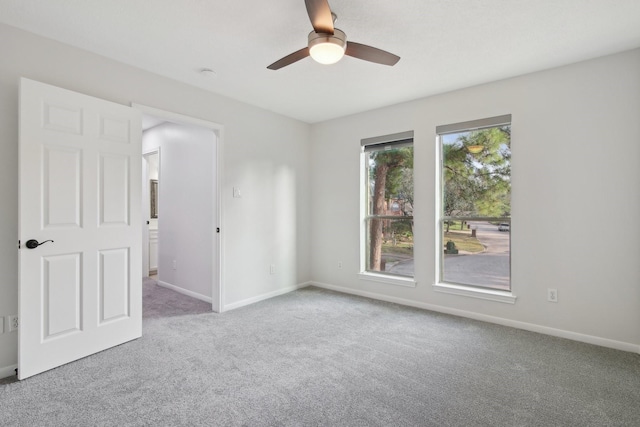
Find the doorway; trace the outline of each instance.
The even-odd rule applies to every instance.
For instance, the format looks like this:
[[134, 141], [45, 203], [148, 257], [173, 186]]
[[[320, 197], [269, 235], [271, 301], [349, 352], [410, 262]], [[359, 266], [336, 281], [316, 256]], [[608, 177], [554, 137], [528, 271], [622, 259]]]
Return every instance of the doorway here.
[[[221, 312], [223, 307], [221, 271], [220, 207], [219, 186], [222, 127], [217, 124], [144, 106], [134, 105], [143, 115], [143, 217], [143, 248], [147, 248], [142, 260], [143, 271], [153, 273], [155, 266], [158, 277], [157, 281], [160, 286], [210, 303], [212, 311]], [[154, 266], [154, 251], [157, 247], [157, 265]], [[154, 208], [157, 215], [153, 218]], [[157, 169], [154, 163], [157, 158]], [[153, 193], [157, 185], [157, 193]]]
[[158, 261], [158, 249], [159, 241], [158, 236], [159, 218], [158, 220], [160, 173], [160, 148], [145, 153], [143, 149], [142, 180], [142, 192], [143, 240], [142, 244], [143, 260], [143, 275], [157, 281], [159, 280]]

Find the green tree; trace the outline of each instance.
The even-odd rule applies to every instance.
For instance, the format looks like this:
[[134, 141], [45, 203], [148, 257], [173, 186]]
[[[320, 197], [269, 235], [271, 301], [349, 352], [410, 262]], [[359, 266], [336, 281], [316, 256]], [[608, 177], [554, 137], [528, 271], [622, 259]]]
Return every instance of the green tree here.
[[510, 146], [510, 127], [505, 126], [460, 133], [455, 140], [443, 144], [444, 173], [443, 198], [443, 208], [445, 216], [483, 216], [488, 217], [505, 216], [510, 214], [510, 161], [511, 157]]
[[397, 195], [398, 199], [402, 200], [401, 209], [404, 215], [409, 216], [413, 216], [414, 196], [414, 185], [413, 162], [413, 150], [411, 150], [410, 157], [402, 169], [398, 180], [395, 194]]
[[[413, 168], [413, 147], [404, 147], [390, 150], [373, 151], [370, 155], [370, 178], [373, 182], [371, 214], [376, 215], [385, 215], [387, 203], [392, 195], [398, 195], [406, 181], [403, 177], [407, 175], [405, 170]], [[385, 220], [373, 218], [370, 222], [370, 242], [369, 269], [376, 271], [381, 271], [382, 261], [383, 227]]]

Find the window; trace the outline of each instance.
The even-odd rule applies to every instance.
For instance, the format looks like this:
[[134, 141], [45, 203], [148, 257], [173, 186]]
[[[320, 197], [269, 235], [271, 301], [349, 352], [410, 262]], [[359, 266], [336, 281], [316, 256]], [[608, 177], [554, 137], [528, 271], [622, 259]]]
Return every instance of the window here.
[[511, 291], [510, 275], [511, 183], [511, 151], [510, 147], [511, 115], [437, 127], [440, 156], [440, 185], [438, 233], [440, 237], [440, 283], [468, 286], [503, 291]]
[[363, 249], [363, 271], [396, 276], [414, 277], [413, 238], [413, 131], [403, 133], [362, 140], [363, 154], [364, 181], [363, 190], [364, 194]]

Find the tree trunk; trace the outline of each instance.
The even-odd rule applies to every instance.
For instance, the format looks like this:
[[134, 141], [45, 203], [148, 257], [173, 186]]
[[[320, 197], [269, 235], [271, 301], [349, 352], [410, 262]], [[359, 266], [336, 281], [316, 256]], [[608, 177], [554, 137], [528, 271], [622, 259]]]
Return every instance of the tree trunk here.
[[[373, 271], [381, 271], [382, 263], [383, 220], [379, 219], [372, 219], [370, 223], [370, 269]], [[385, 197], [386, 179], [389, 168], [387, 164], [382, 163], [376, 165], [373, 201], [373, 215], [381, 215], [385, 214], [384, 207]]]

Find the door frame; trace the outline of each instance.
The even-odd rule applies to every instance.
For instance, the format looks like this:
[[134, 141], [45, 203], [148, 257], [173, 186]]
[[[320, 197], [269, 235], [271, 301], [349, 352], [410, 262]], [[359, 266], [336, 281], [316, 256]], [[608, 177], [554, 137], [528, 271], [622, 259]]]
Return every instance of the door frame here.
[[[216, 136], [215, 145], [213, 152], [215, 157], [213, 163], [215, 167], [213, 177], [216, 183], [213, 190], [212, 201], [216, 207], [217, 221], [216, 228], [222, 231], [224, 222], [223, 214], [221, 193], [223, 173], [222, 165], [224, 164], [223, 160], [224, 126], [217, 123], [206, 120], [180, 114], [136, 103], [131, 103], [131, 107], [140, 111], [144, 115], [150, 115], [174, 123], [199, 126], [213, 131]], [[214, 231], [212, 238], [213, 247], [217, 249], [217, 259], [212, 260], [215, 271], [213, 276], [212, 291], [212, 311], [219, 313], [224, 312], [224, 237], [223, 233]]]
[[141, 195], [143, 200], [142, 205], [143, 229], [142, 252], [142, 270], [145, 276], [148, 276], [150, 269], [149, 256], [150, 258], [149, 241], [150, 241], [149, 234], [149, 223], [151, 220], [150, 214], [151, 212], [149, 200], [150, 200], [149, 175], [149, 164], [148, 157], [151, 155], [158, 155], [158, 181], [160, 181], [160, 167], [161, 147], [158, 147], [148, 151], [143, 150], [142, 153], [143, 164], [142, 162], [142, 172], [143, 178]]

